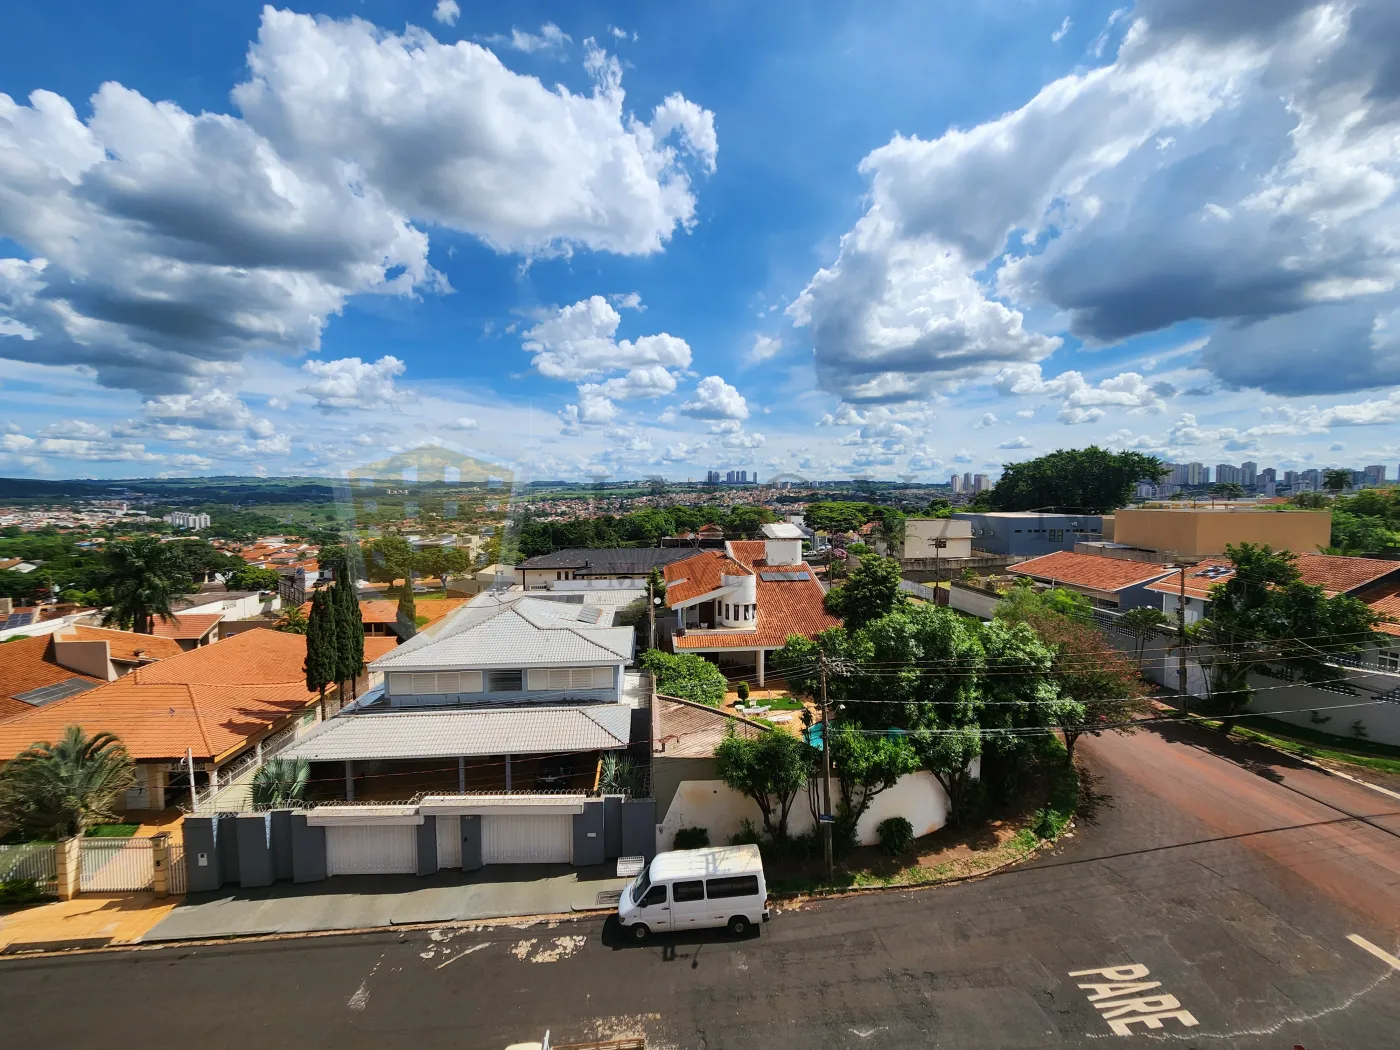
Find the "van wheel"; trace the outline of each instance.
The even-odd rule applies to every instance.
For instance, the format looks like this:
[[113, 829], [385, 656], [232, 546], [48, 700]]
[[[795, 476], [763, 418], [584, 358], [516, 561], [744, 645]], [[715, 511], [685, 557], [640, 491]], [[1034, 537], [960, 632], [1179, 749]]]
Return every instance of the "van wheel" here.
[[649, 935], [649, 929], [644, 923], [637, 923], [629, 928], [630, 934], [633, 940], [637, 942], [645, 941]]
[[751, 928], [751, 924], [745, 916], [739, 915], [731, 918], [728, 923], [727, 927], [730, 934], [736, 938], [746, 936], [749, 932]]

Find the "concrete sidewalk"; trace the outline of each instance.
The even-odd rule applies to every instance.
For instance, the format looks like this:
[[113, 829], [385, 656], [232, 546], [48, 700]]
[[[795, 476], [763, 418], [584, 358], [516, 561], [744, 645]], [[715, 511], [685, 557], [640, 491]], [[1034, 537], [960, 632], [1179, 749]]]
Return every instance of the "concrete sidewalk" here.
[[371, 928], [397, 925], [564, 913], [616, 906], [617, 893], [631, 880], [615, 876], [615, 865], [576, 869], [565, 865], [498, 865], [472, 873], [448, 871], [429, 876], [342, 876], [303, 885], [282, 883], [260, 890], [225, 889], [212, 893], [190, 895], [140, 940], [144, 943], [165, 941]]
[[17, 909], [0, 915], [0, 955], [69, 947], [92, 947], [136, 943], [175, 909], [181, 900], [177, 897], [157, 900], [150, 892], [116, 895], [83, 895], [69, 901], [56, 901]]

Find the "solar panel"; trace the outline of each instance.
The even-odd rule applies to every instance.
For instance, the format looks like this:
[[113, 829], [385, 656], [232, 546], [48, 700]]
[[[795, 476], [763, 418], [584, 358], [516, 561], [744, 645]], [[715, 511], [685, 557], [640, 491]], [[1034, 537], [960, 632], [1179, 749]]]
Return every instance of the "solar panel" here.
[[95, 687], [98, 683], [75, 677], [61, 682], [31, 690], [14, 696], [15, 699], [37, 706], [64, 699]]
[[31, 610], [22, 612], [9, 614], [3, 626], [5, 629], [24, 626], [30, 626], [33, 622], [35, 613]]
[[770, 582], [788, 582], [807, 581], [812, 577], [806, 572], [761, 572], [760, 577], [763, 581]]

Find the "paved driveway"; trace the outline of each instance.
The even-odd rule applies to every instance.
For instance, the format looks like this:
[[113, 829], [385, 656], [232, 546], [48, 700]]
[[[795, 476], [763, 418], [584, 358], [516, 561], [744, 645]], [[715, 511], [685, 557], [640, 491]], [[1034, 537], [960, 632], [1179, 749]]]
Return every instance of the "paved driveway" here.
[[[552, 1032], [555, 1043], [642, 1032], [654, 1048], [1044, 1048], [1117, 1046], [1120, 1039], [1188, 1047], [1378, 1050], [1395, 1046], [1400, 1011], [1400, 938], [1400, 802], [1302, 767], [1256, 763], [1273, 757], [1183, 729], [1173, 738], [1147, 733], [1080, 744], [1099, 776], [1097, 817], [1037, 864], [958, 886], [857, 896], [780, 910], [758, 936], [739, 943], [709, 932], [661, 937], [634, 947], [601, 921], [392, 933], [0, 963], [0, 1015], [14, 1044], [79, 1048], [136, 1044], [149, 1035], [151, 993], [159, 989], [162, 1031], [182, 1033], [202, 1047], [497, 1048]], [[1119, 1002], [1126, 993], [1142, 1002], [1100, 1010], [1093, 1000]]]
[[478, 873], [442, 872], [432, 876], [343, 876], [299, 886], [280, 884], [260, 890], [224, 890], [190, 896], [143, 938], [143, 942], [335, 930], [571, 912], [606, 906], [629, 880], [615, 878], [615, 865], [581, 869], [558, 865], [494, 865]]

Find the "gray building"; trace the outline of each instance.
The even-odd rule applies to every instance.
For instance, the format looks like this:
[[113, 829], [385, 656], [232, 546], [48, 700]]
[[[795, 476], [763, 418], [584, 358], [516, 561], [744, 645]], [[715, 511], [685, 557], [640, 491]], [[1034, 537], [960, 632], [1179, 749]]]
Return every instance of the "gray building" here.
[[1011, 556], [1035, 556], [1060, 551], [1072, 550], [1076, 542], [1102, 540], [1102, 516], [1027, 511], [1027, 512], [953, 513], [952, 518], [971, 522], [973, 549]]

